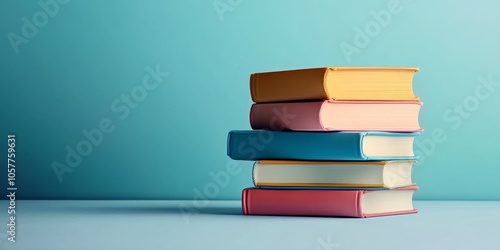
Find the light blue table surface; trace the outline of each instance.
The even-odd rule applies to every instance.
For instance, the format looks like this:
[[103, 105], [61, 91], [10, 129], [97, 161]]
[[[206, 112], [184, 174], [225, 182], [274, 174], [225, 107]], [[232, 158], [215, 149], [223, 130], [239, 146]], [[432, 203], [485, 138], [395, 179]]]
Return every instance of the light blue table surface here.
[[[16, 244], [6, 240], [8, 202], [4, 200], [0, 202], [0, 217], [5, 229], [0, 230], [0, 249], [312, 249], [445, 249], [500, 249], [500, 202], [424, 201], [415, 201], [415, 206], [420, 210], [418, 214], [363, 219], [341, 218], [258, 216], [242, 216], [240, 201], [211, 201], [194, 206], [192, 201], [17, 201], [16, 222]], [[183, 213], [178, 207], [182, 203]]]

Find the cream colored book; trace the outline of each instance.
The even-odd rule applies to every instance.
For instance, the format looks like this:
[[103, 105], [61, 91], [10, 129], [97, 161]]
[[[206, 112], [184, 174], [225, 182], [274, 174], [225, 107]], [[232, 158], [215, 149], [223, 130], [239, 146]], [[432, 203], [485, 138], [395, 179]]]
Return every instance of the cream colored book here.
[[412, 166], [416, 161], [412, 160], [376, 161], [345, 162], [339, 161], [330, 162], [324, 161], [290, 161], [268, 160], [263, 160], [255, 163], [253, 170], [253, 178], [255, 186], [260, 187], [343, 187], [370, 188], [396, 188], [414, 185], [411, 178]]

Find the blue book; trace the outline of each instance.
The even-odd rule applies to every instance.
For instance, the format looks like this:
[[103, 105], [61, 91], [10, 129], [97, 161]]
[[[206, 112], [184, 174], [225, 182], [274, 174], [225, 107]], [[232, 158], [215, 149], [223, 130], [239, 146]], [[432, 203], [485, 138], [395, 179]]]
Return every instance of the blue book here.
[[411, 160], [419, 158], [413, 153], [413, 143], [414, 139], [419, 133], [364, 132], [310, 132], [286, 131], [243, 130], [241, 131], [230, 131], [228, 135], [227, 146], [227, 153], [230, 158], [237, 160], [292, 160], [357, 161], [364, 161], [371, 160], [375, 161], [386, 160]]

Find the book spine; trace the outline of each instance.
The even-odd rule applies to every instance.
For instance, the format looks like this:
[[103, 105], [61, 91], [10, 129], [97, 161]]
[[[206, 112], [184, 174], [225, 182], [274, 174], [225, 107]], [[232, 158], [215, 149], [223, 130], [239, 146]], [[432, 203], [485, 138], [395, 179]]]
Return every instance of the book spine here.
[[313, 131], [320, 131], [325, 130], [320, 119], [320, 111], [324, 102], [297, 102], [295, 103], [267, 103], [253, 104], [250, 111], [250, 122], [252, 129], [260, 129], [280, 131], [280, 130]]
[[257, 186], [256, 177], [255, 170], [256, 172], [256, 166], [260, 163], [258, 162], [254, 162], [252, 169], [252, 181], [254, 186]]
[[246, 188], [248, 189], [243, 189], [242, 194], [242, 200], [241, 198], [242, 203], [242, 207], [243, 213], [244, 215], [248, 215], [249, 214], [247, 206], [248, 198], [248, 190], [250, 189]]
[[321, 216], [344, 217], [362, 217], [360, 203], [361, 191], [357, 190], [291, 190], [269, 189], [247, 188], [242, 192], [242, 201], [243, 213], [247, 215], [284, 215], [307, 216]]
[[258, 96], [257, 85], [257, 75], [255, 74], [251, 74], [250, 77], [250, 89], [251, 97], [253, 102], [258, 102], [259, 99], [260, 101], [260, 97]]

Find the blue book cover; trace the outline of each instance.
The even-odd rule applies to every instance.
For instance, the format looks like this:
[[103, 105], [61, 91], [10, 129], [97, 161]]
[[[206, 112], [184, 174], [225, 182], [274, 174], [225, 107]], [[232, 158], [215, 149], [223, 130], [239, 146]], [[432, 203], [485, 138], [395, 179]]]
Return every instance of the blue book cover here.
[[344, 160], [349, 161], [390, 160], [417, 159], [413, 151], [413, 143], [414, 139], [419, 133], [364, 132], [309, 132], [287, 131], [243, 130], [229, 131], [227, 143], [227, 153], [230, 158], [237, 160], [309, 160], [340, 161]]

